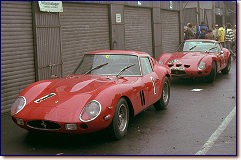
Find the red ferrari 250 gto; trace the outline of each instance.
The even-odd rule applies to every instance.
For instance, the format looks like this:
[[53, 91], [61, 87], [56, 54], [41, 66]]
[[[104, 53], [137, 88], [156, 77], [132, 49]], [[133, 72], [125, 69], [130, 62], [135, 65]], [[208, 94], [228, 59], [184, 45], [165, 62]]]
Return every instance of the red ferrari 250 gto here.
[[170, 96], [170, 80], [171, 72], [169, 68], [161, 65], [149, 55], [143, 52], [109, 50], [111, 51], [96, 51], [85, 54], [78, 66], [72, 74], [64, 78], [60, 78], [52, 80], [45, 80], [33, 83], [23, 90], [19, 95], [17, 99], [12, 106], [11, 111], [13, 121], [19, 126], [28, 130], [34, 130], [71, 133], [86, 133], [101, 130], [106, 128], [112, 137], [116, 139], [122, 138], [127, 132], [129, 119], [153, 104], [157, 110], [164, 109], [168, 104]]
[[176, 53], [167, 53], [163, 54], [157, 59], [160, 64], [164, 64], [168, 66], [171, 70], [171, 75], [178, 77], [191, 77], [189, 78], [198, 77], [205, 77], [208, 82], [214, 82], [216, 75], [216, 73], [220, 71], [224, 74], [228, 74], [231, 66], [231, 56], [229, 50], [225, 48], [219, 43], [213, 40], [195, 39], [191, 40], [187, 40], [182, 43], [179, 47]]

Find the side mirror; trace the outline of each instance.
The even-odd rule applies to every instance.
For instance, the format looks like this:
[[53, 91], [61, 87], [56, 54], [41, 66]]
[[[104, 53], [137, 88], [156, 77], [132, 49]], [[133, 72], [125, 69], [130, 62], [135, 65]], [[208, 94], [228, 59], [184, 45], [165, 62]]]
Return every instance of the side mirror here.
[[224, 52], [222, 49], [220, 52], [221, 55], [225, 53]]

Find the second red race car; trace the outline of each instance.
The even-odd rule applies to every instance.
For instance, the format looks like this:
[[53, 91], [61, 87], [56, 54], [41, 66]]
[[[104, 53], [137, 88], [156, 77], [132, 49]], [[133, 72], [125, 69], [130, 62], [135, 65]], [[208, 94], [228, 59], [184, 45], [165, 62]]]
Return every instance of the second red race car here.
[[183, 42], [175, 53], [167, 53], [163, 54], [157, 59], [161, 65], [162, 64], [167, 65], [171, 70], [172, 76], [177, 77], [187, 77], [191, 78], [200, 77], [204, 77], [208, 82], [212, 82], [215, 80], [217, 72], [221, 71], [224, 74], [228, 74], [230, 70], [231, 64], [231, 55], [228, 49], [224, 48], [219, 42], [213, 40], [199, 39], [193, 39], [191, 40], [187, 40]]

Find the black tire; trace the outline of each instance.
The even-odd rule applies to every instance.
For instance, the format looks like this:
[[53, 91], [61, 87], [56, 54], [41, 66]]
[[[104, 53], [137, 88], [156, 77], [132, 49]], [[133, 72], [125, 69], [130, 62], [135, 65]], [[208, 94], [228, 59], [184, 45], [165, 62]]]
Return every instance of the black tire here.
[[214, 82], [214, 81], [216, 77], [217, 69], [216, 64], [213, 60], [212, 64], [212, 68], [210, 73], [206, 78], [207, 82], [210, 83]]
[[161, 98], [155, 103], [154, 104], [155, 109], [158, 110], [165, 110], [169, 102], [170, 96], [170, 83], [168, 78], [166, 77], [165, 77], [163, 82], [162, 89], [161, 94], [162, 92]]
[[122, 98], [117, 102], [115, 111], [114, 116], [112, 122], [109, 127], [108, 130], [109, 134], [110, 134], [111, 139], [118, 140], [125, 136], [127, 132], [129, 121], [129, 107], [127, 101], [123, 98]]
[[231, 56], [229, 56], [227, 65], [222, 71], [221, 69], [222, 74], [228, 74], [230, 70], [231, 66]]

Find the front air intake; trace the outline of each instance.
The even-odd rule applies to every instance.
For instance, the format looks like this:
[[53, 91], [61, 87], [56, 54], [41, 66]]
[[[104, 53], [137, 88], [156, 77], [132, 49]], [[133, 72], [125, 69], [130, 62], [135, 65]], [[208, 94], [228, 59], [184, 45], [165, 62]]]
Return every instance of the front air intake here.
[[49, 130], [58, 130], [62, 127], [60, 125], [54, 122], [42, 120], [32, 120], [27, 122], [27, 126], [34, 129]]

